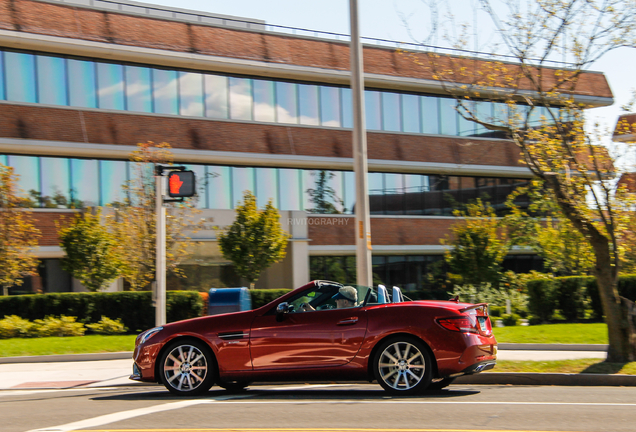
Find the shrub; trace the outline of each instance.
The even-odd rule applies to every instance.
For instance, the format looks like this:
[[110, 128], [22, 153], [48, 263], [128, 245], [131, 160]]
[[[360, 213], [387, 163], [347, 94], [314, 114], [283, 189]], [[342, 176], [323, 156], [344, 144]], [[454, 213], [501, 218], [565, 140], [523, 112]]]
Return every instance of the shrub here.
[[489, 315], [492, 317], [501, 317], [505, 312], [506, 308], [502, 306], [491, 305], [493, 306], [489, 306]]
[[541, 322], [546, 322], [551, 319], [557, 306], [556, 297], [556, 289], [557, 283], [552, 279], [544, 278], [546, 279], [536, 279], [528, 282], [526, 286], [529, 298], [528, 308], [530, 312], [535, 318]]
[[505, 326], [514, 326], [518, 325], [520, 321], [520, 316], [517, 314], [514, 313], [510, 314], [506, 314], [502, 315], [502, 321]]
[[557, 306], [565, 320], [570, 322], [585, 318], [585, 311], [588, 306], [589, 302], [586, 290], [587, 284], [589, 277], [562, 277], [557, 279], [558, 285], [556, 291], [556, 298]]
[[453, 292], [449, 293], [452, 297], [458, 295], [461, 301], [473, 303], [487, 303], [492, 307], [501, 307], [504, 311], [509, 300], [513, 312], [526, 315], [527, 313], [527, 295], [517, 289], [498, 289], [493, 287], [489, 284], [483, 284], [480, 286], [467, 285], [459, 286], [455, 286]]
[[103, 315], [101, 319], [98, 323], [91, 324], [87, 324], [87, 326], [93, 333], [105, 335], [109, 335], [122, 334], [128, 331], [122, 322], [121, 319], [113, 320]]
[[12, 315], [0, 320], [0, 339], [14, 338], [19, 337], [31, 337], [36, 336], [36, 326], [35, 324], [16, 315]]
[[84, 324], [76, 322], [76, 317], [72, 317], [62, 315], [58, 318], [49, 315], [42, 320], [36, 320], [35, 324], [37, 327], [37, 334], [42, 337], [51, 336], [65, 337], [66, 336], [83, 336], [86, 330]]
[[287, 293], [291, 290], [288, 289], [261, 289], [257, 290], [249, 290], [250, 296], [251, 296], [252, 308], [256, 309], [265, 305]]

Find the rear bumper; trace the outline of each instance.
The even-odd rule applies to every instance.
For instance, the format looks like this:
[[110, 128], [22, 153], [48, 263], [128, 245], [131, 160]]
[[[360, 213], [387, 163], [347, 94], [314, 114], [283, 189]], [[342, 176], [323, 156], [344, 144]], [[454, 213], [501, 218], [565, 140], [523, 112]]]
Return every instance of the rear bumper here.
[[496, 360], [486, 360], [472, 365], [463, 370], [460, 374], [455, 376], [464, 375], [470, 375], [482, 372], [488, 370], [493, 369], [496, 365]]

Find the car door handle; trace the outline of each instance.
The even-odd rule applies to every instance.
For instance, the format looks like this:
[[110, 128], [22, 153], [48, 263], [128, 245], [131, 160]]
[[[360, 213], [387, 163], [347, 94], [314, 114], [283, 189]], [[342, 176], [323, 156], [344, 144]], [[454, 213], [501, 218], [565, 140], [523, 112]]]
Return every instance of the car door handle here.
[[344, 319], [343, 319], [338, 322], [337, 325], [350, 325], [354, 324], [358, 321], [358, 317], [352, 317]]

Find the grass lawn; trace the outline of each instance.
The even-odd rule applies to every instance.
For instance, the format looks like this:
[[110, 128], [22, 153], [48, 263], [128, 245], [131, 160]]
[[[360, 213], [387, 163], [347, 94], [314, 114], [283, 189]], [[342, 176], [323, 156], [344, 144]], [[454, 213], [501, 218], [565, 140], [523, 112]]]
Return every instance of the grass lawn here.
[[607, 326], [603, 323], [586, 323], [584, 324], [552, 324], [529, 326], [494, 327], [493, 331], [498, 343], [528, 343], [583, 344], [608, 344], [607, 331]]
[[583, 373], [606, 374], [623, 374], [636, 375], [636, 362], [626, 363], [606, 363], [598, 359], [577, 359], [575, 360], [543, 361], [498, 361], [496, 367], [488, 372], [528, 372], [551, 373]]
[[0, 339], [0, 357], [29, 356], [49, 355], [58, 354], [77, 354], [111, 352], [132, 351], [134, 348], [134, 342], [137, 335], [114, 335], [110, 336], [96, 335], [86, 335], [88, 336], [70, 337], [17, 338], [7, 339]]

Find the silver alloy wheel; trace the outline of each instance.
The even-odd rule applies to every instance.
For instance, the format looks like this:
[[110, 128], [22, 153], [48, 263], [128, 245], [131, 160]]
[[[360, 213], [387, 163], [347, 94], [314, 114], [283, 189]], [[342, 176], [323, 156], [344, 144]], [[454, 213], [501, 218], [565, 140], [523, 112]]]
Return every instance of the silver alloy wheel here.
[[166, 384], [181, 392], [190, 392], [195, 390], [204, 382], [208, 372], [208, 363], [204, 354], [198, 347], [185, 344], [176, 346], [165, 358], [163, 367], [164, 373], [164, 379]]
[[378, 360], [378, 370], [381, 378], [390, 388], [400, 391], [410, 390], [419, 384], [425, 376], [426, 370], [426, 365], [424, 356], [418, 347], [409, 342], [397, 342], [387, 346], [381, 354]]

